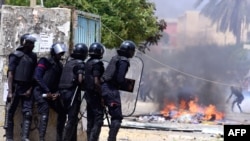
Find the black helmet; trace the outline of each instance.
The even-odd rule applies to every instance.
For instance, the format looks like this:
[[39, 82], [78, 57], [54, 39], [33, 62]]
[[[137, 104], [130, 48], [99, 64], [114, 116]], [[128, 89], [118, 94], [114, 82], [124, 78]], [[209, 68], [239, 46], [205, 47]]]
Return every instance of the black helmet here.
[[52, 57], [53, 56], [54, 56], [61, 53], [65, 53], [66, 49], [66, 45], [62, 43], [54, 43], [51, 47], [50, 53]]
[[20, 47], [18, 48], [23, 48], [21, 47], [26, 46], [30, 44], [34, 44], [36, 42], [36, 38], [32, 35], [28, 33], [24, 34], [20, 37]]
[[22, 43], [23, 47], [24, 46], [30, 43], [33, 44], [36, 42], [36, 38], [32, 35], [30, 33], [29, 35], [25, 35], [23, 39], [24, 39]]
[[25, 39], [25, 37], [26, 39], [29, 34], [30, 36], [30, 33], [27, 33], [23, 34], [20, 38], [20, 44], [22, 47]]
[[103, 49], [105, 48], [104, 45], [100, 44], [102, 43], [94, 42], [96, 43], [92, 43], [89, 48], [89, 55], [92, 57], [100, 58], [100, 60], [103, 56], [105, 50]]
[[122, 42], [118, 50], [117, 49], [118, 54], [126, 57], [131, 58], [134, 56], [136, 46], [134, 42], [129, 40], [126, 40]]
[[73, 53], [72, 52], [71, 57], [78, 59], [85, 60], [88, 54], [88, 48], [86, 44], [82, 43], [78, 43], [74, 46]]

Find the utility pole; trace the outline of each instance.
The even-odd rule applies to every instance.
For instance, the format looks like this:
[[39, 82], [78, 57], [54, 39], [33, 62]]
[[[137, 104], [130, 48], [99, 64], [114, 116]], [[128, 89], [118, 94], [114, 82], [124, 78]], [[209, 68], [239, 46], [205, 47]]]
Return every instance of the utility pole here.
[[36, 0], [30, 0], [30, 7], [35, 7], [36, 5]]

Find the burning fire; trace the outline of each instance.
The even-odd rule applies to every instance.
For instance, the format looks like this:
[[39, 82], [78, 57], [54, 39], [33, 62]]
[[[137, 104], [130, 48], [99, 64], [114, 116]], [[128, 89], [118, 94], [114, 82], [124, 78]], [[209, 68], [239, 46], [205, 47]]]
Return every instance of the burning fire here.
[[197, 116], [198, 114], [200, 115], [200, 119], [206, 121], [219, 120], [223, 119], [224, 115], [222, 112], [217, 111], [216, 107], [213, 105], [212, 104], [206, 107], [199, 106], [198, 103], [198, 98], [195, 98], [195, 99], [188, 102], [183, 100], [181, 100], [178, 106], [178, 107], [173, 103], [168, 103], [161, 112], [165, 117], [178, 118], [184, 115], [188, 115]]

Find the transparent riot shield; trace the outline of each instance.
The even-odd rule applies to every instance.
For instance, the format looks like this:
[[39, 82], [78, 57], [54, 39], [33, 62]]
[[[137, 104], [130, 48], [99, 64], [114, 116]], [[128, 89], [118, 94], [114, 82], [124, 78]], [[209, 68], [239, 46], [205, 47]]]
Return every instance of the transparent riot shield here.
[[144, 64], [143, 63], [142, 59], [136, 56], [137, 57], [133, 57], [130, 61], [130, 67], [128, 72], [126, 76], [126, 78], [134, 79], [135, 81], [134, 89], [132, 93], [131, 92], [121, 91], [122, 109], [123, 115], [126, 116], [132, 116], [135, 111], [136, 106], [138, 98], [139, 90], [139, 88], [143, 71]]
[[[143, 70], [144, 65], [142, 60], [140, 57], [134, 56], [130, 61], [130, 67], [126, 76], [126, 78], [130, 79], [135, 80], [135, 82], [133, 92], [129, 92], [120, 90], [121, 94], [122, 108], [123, 115], [124, 117], [133, 115], [134, 112], [136, 107], [138, 96], [140, 83]], [[103, 60], [105, 68], [107, 67], [109, 61], [107, 60]]]

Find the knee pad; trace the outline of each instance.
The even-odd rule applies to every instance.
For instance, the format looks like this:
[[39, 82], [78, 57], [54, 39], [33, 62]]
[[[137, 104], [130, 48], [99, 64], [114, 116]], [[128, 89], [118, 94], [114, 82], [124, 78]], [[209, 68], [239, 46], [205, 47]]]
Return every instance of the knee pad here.
[[47, 120], [48, 119], [48, 115], [44, 114], [42, 114], [41, 117], [42, 120]]

